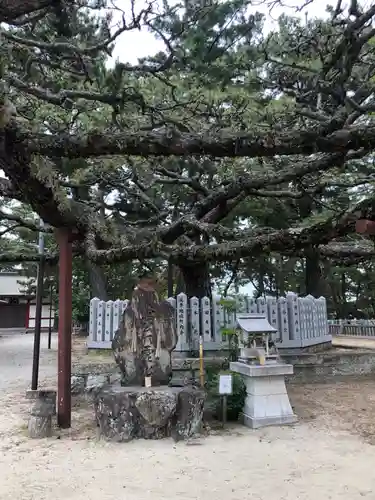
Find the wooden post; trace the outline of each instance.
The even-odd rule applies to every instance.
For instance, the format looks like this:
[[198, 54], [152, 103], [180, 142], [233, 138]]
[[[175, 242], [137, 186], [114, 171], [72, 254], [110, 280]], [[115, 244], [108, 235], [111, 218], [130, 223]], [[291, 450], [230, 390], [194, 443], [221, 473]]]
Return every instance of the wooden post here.
[[[37, 280], [36, 298], [35, 321], [34, 343], [33, 356], [32, 376], [31, 389], [36, 391], [38, 387], [39, 365], [40, 353], [41, 325], [43, 297], [43, 292], [44, 270], [45, 266], [44, 247], [44, 234], [41, 230], [39, 233], [39, 243], [38, 248], [40, 257], [38, 269]], [[41, 229], [44, 225], [44, 224], [41, 218], [40, 223]]]
[[71, 235], [68, 230], [61, 229], [57, 229], [57, 238], [59, 246], [59, 314], [58, 337], [58, 404], [57, 419], [58, 425], [62, 428], [67, 428], [71, 427], [71, 350], [72, 328], [72, 246]]
[[223, 414], [222, 415], [222, 419], [223, 427], [226, 425], [227, 421], [227, 396], [225, 393], [222, 397], [222, 410]]

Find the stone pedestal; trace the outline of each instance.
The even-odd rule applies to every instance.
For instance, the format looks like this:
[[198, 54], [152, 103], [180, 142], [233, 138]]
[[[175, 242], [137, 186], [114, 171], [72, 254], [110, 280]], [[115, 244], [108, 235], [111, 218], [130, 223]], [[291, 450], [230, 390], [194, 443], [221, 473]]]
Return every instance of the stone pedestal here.
[[112, 441], [125, 442], [136, 438], [157, 439], [171, 436], [176, 440], [186, 439], [199, 432], [202, 420], [205, 397], [204, 390], [188, 387], [173, 387], [163, 386], [147, 388], [143, 387], [123, 387], [115, 385], [105, 388], [96, 395], [94, 401], [96, 419], [101, 435]]
[[293, 366], [291, 365], [276, 363], [261, 365], [252, 365], [241, 362], [233, 362], [229, 364], [231, 370], [242, 375], [244, 382], [246, 386], [247, 394], [243, 411], [243, 421], [245, 425], [251, 428], [258, 428], [273, 425], [282, 425], [295, 423], [298, 420], [291, 407], [285, 384], [285, 375], [289, 375], [293, 374]]
[[26, 397], [34, 402], [30, 410], [30, 415], [28, 425], [28, 431], [29, 437], [34, 438], [52, 437], [52, 418], [56, 413], [56, 391], [50, 390], [31, 390], [27, 392]]

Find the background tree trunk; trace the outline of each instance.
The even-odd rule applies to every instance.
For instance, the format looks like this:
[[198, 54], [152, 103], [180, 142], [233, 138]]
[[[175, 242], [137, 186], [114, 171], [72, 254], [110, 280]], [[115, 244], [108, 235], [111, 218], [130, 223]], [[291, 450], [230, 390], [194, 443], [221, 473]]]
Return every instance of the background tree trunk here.
[[317, 298], [322, 295], [322, 278], [319, 249], [312, 247], [305, 249], [305, 281], [306, 295], [311, 295]]
[[185, 292], [189, 298], [194, 297], [201, 298], [206, 296], [210, 298], [212, 297], [212, 293], [210, 275], [210, 271], [209, 264], [205, 263], [197, 262], [198, 263], [185, 264], [183, 265], [179, 264], [179, 268], [183, 277], [184, 282], [185, 286]]
[[168, 297], [172, 297], [174, 292], [174, 266], [170, 259], [168, 262], [167, 275], [167, 295]]
[[[317, 297], [321, 296], [322, 284], [322, 280], [320, 264], [320, 255], [317, 248], [311, 246], [306, 248], [304, 252], [305, 260], [305, 293]], [[314, 202], [310, 196], [304, 196], [298, 201], [299, 213], [302, 220], [311, 216], [313, 212]]]
[[87, 265], [91, 290], [92, 297], [96, 297], [104, 301], [108, 300], [107, 288], [107, 284], [103, 269], [92, 262], [87, 261]]

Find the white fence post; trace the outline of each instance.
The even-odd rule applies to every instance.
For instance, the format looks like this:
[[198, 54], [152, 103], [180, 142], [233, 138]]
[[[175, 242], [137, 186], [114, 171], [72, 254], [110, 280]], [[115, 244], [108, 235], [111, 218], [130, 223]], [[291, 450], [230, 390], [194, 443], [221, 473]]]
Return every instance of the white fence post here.
[[267, 309], [266, 300], [262, 297], [261, 297], [257, 299], [257, 305], [258, 309], [257, 312], [267, 317]]
[[105, 307], [105, 329], [104, 340], [107, 342], [111, 342], [113, 338], [113, 302], [114, 301], [110, 300], [106, 302]]
[[277, 302], [276, 298], [272, 297], [267, 297], [266, 300], [267, 310], [268, 314], [267, 314], [269, 321], [270, 324], [279, 331], [279, 326], [277, 310]]
[[221, 344], [223, 341], [223, 337], [221, 332], [225, 325], [225, 320], [224, 307], [220, 302], [221, 298], [218, 296], [213, 296], [212, 306], [213, 308], [212, 316], [213, 320], [213, 333], [214, 341]]
[[278, 306], [279, 328], [279, 347], [287, 347], [289, 340], [289, 325], [288, 306], [286, 298], [282, 297], [278, 300]]
[[211, 331], [212, 333], [211, 320], [211, 303], [209, 297], [203, 297], [201, 300], [201, 325], [203, 337], [203, 342], [211, 342], [212, 340]]
[[[254, 299], [249, 297], [241, 297], [237, 302], [236, 312], [229, 311], [220, 303], [221, 298], [214, 295], [211, 301], [207, 296], [201, 299], [194, 297], [190, 299], [182, 293], [175, 298], [167, 298], [168, 302], [176, 309], [176, 328], [178, 336], [176, 351], [186, 351], [197, 350], [199, 335], [203, 335], [205, 350], [216, 350], [225, 348], [228, 339], [223, 339], [222, 330], [236, 327], [236, 313], [240, 311], [265, 315], [270, 323], [278, 330], [278, 334], [276, 344], [279, 349], [288, 348], [302, 347], [330, 341], [332, 337], [329, 333], [326, 300], [322, 297], [316, 300], [313, 296], [299, 297], [294, 293], [288, 292], [285, 297], [276, 298], [272, 297]], [[124, 309], [129, 305], [129, 300], [101, 301], [96, 297], [90, 300], [90, 313], [88, 346], [94, 348], [110, 348], [113, 338], [121, 323]], [[350, 325], [352, 329], [364, 328], [362, 323], [354, 326]], [[375, 332], [375, 326], [371, 325], [367, 331]]]
[[113, 306], [113, 336], [119, 328], [122, 320], [122, 303], [124, 302], [118, 299], [114, 301]]
[[177, 297], [177, 304], [176, 308], [177, 320], [177, 327], [178, 341], [177, 345], [176, 350], [180, 351], [183, 350], [187, 350], [189, 346], [188, 332], [187, 327], [187, 296], [181, 292]]
[[99, 299], [95, 297], [95, 298], [91, 299], [90, 303], [89, 316], [89, 339], [92, 343], [97, 341], [97, 316], [98, 304], [100, 301]]
[[291, 292], [287, 292], [286, 297], [288, 309], [289, 329], [289, 346], [285, 347], [301, 347], [301, 340], [303, 335], [301, 332], [301, 320], [303, 324], [303, 328], [305, 328], [305, 317], [303, 312], [301, 315], [300, 309], [303, 299], [298, 298], [297, 294]]
[[104, 339], [105, 331], [105, 302], [101, 300], [100, 300], [98, 304], [97, 313], [97, 342], [104, 342], [105, 338]]
[[190, 328], [191, 342], [191, 346], [193, 350], [197, 350], [199, 347], [200, 324], [200, 310], [199, 299], [196, 297], [192, 297], [190, 300]]

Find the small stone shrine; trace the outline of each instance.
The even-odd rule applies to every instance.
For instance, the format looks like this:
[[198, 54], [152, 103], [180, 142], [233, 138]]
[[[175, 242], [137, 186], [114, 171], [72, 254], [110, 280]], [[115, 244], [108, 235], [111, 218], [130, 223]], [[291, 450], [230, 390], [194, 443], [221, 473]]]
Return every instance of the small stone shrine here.
[[237, 315], [237, 322], [242, 334], [242, 344], [239, 361], [230, 363], [230, 369], [240, 374], [244, 381], [247, 393], [242, 416], [244, 425], [253, 428], [258, 428], [273, 425], [281, 425], [294, 423], [298, 420], [291, 407], [285, 384], [285, 375], [293, 375], [293, 366], [281, 362], [274, 344], [276, 331], [269, 323], [265, 316], [257, 314]]
[[204, 390], [193, 387], [168, 387], [172, 374], [171, 354], [177, 343], [174, 308], [168, 301], [160, 302], [152, 279], [142, 278], [134, 290], [131, 301], [123, 312], [122, 322], [113, 340], [112, 346], [115, 360], [122, 374], [121, 385], [113, 385], [105, 387], [95, 396], [95, 411], [97, 423], [103, 436], [115, 441], [128, 441], [136, 438], [157, 439], [170, 436], [177, 440], [188, 438], [199, 431], [202, 420], [205, 397]]

